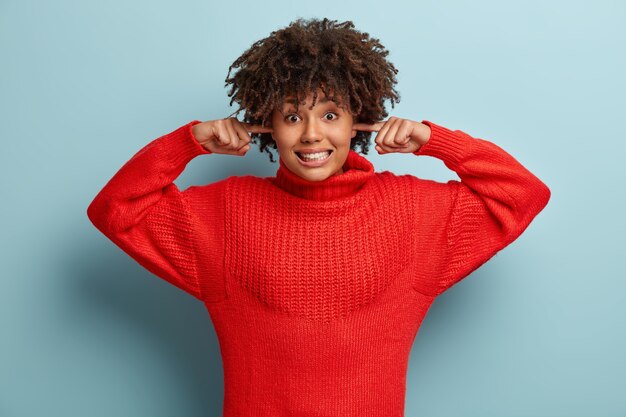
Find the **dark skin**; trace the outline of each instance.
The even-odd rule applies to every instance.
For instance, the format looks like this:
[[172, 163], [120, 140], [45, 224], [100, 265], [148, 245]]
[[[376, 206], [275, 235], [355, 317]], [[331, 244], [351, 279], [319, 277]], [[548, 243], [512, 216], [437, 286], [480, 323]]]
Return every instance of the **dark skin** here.
[[[204, 148], [214, 153], [244, 156], [250, 148], [251, 137], [249, 133], [272, 133], [273, 129], [267, 126], [253, 125], [240, 121], [234, 117], [207, 121], [197, 124], [192, 128], [195, 138]], [[430, 137], [431, 129], [425, 124], [411, 120], [394, 117], [391, 117], [387, 120], [372, 124], [355, 123], [351, 126], [353, 131], [360, 131], [378, 132], [375, 139], [376, 149], [379, 154], [396, 153], [412, 153], [427, 143]]]

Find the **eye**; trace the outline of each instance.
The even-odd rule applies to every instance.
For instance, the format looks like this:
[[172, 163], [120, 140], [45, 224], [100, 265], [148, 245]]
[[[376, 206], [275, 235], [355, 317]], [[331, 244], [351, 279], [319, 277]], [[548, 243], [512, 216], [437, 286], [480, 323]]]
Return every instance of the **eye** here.
[[290, 118], [291, 117], [293, 116], [298, 117], [296, 114], [290, 114], [286, 116], [285, 116], [284, 120], [289, 122], [291, 121]]
[[[291, 122], [294, 121], [289, 118], [293, 117], [300, 117], [296, 115], [298, 114], [292, 113], [284, 117], [284, 120], [288, 122]], [[329, 120], [334, 120], [338, 118], [339, 117], [337, 113], [330, 111], [323, 116], [325, 117], [331, 114], [334, 116], [332, 119], [326, 119]]]

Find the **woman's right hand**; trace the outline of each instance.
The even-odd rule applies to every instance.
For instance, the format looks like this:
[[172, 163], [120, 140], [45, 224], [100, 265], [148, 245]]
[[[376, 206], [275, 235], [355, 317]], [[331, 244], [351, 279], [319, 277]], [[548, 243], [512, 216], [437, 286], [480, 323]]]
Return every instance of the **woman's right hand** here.
[[272, 128], [259, 125], [254, 125], [240, 121], [234, 117], [230, 118], [206, 121], [193, 126], [192, 131], [195, 138], [204, 148], [213, 153], [222, 154], [228, 154], [238, 156], [244, 156], [250, 147], [251, 135], [247, 132], [258, 133], [269, 133], [273, 132]]

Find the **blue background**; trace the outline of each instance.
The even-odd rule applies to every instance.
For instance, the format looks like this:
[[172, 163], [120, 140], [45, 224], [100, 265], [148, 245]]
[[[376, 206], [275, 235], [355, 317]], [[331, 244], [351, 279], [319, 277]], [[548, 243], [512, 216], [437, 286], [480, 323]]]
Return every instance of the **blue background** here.
[[[0, 416], [221, 416], [223, 390], [221, 357], [212, 324], [202, 303], [149, 273], [95, 230], [86, 216], [86, 207], [109, 178], [144, 144], [192, 120], [221, 119], [232, 112], [224, 83], [229, 65], [255, 41], [301, 16], [352, 20], [358, 29], [382, 40], [397, 68], [401, 101], [390, 114], [419, 121], [425, 119], [494, 142], [512, 154], [551, 188], [552, 200], [520, 238], [435, 301], [415, 340], [408, 369], [406, 415], [435, 417], [626, 416], [626, 274], [623, 267], [626, 229], [621, 209], [626, 201], [624, 110], [626, 106], [626, 4], [622, 1], [454, 1], [318, 2], [240, 1], [233, 4], [187, 0], [175, 2], [133, 1], [83, 2], [63, 0], [54, 2], [3, 0], [0, 4], [1, 256], [0, 327]], [[176, 182], [182, 188], [238, 174], [273, 175], [278, 167], [254, 146], [246, 156], [208, 155], [195, 158]], [[368, 157], [376, 168], [444, 181], [459, 178], [437, 159], [403, 154], [378, 155], [372, 147]]]

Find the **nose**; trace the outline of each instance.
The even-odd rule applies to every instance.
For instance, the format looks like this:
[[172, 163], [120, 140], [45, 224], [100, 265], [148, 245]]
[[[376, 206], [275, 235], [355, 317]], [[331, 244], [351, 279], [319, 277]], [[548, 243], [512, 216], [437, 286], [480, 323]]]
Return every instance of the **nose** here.
[[310, 119], [305, 123], [305, 127], [301, 137], [301, 142], [313, 142], [320, 141], [323, 136], [319, 125], [316, 120]]

